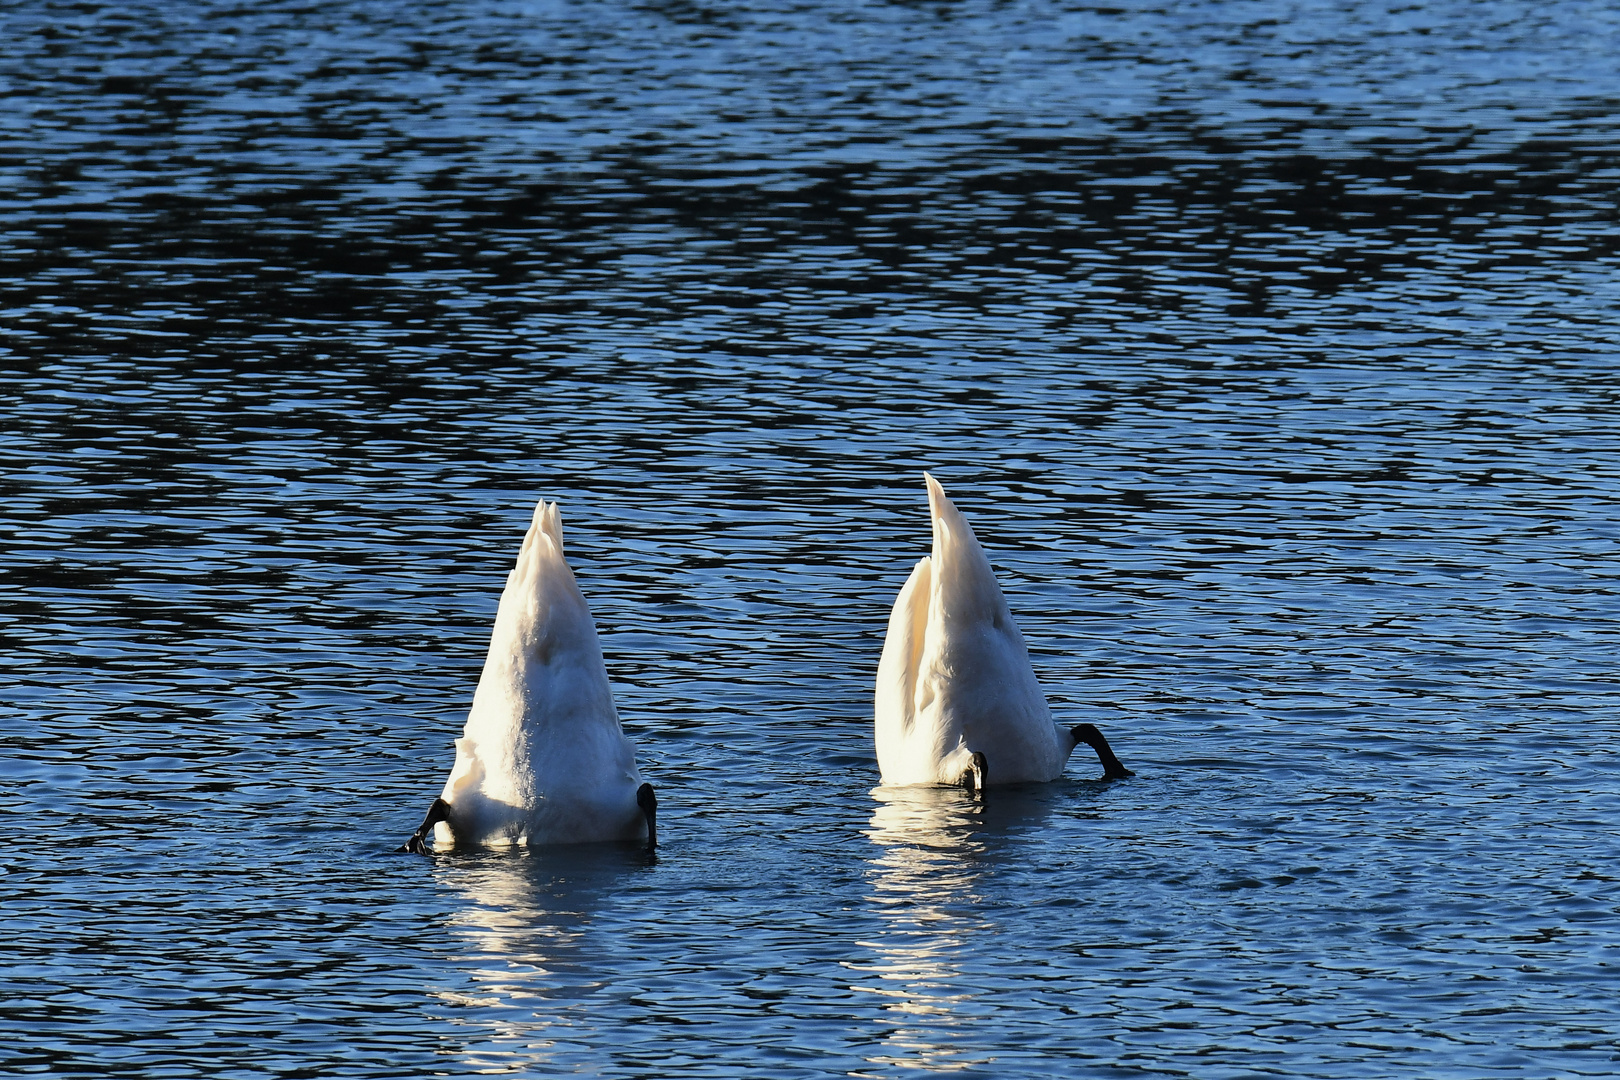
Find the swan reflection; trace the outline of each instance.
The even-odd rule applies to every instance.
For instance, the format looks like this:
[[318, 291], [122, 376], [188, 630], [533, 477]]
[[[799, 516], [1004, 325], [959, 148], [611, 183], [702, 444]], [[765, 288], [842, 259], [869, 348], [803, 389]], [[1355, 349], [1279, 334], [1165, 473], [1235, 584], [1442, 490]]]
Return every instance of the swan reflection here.
[[971, 1068], [990, 1062], [969, 1042], [975, 1023], [993, 1006], [978, 999], [983, 991], [966, 968], [974, 959], [974, 949], [993, 937], [993, 927], [982, 913], [998, 862], [1016, 857], [1016, 835], [1041, 825], [1053, 806], [1054, 787], [993, 789], [983, 802], [960, 789], [933, 787], [880, 787], [871, 792], [877, 803], [866, 833], [878, 849], [869, 864], [870, 899], [884, 927], [880, 940], [861, 943], [876, 953], [874, 962], [854, 968], [865, 977], [853, 989], [880, 998], [880, 1007], [898, 1023], [884, 1038], [885, 1052], [868, 1058], [875, 1064], [947, 1071]]
[[617, 845], [586, 845], [497, 852], [471, 852], [438, 859], [435, 876], [471, 901], [449, 920], [455, 954], [451, 958], [467, 976], [462, 988], [440, 990], [435, 996], [453, 1008], [449, 1018], [463, 1028], [466, 1040], [457, 1052], [467, 1064], [484, 1071], [505, 1071], [546, 1064], [574, 1068], [599, 1063], [600, 1049], [568, 1039], [568, 1033], [586, 1024], [585, 1005], [596, 993], [609, 992], [624, 964], [613, 935], [596, 931], [597, 917], [649, 862], [643, 849]]

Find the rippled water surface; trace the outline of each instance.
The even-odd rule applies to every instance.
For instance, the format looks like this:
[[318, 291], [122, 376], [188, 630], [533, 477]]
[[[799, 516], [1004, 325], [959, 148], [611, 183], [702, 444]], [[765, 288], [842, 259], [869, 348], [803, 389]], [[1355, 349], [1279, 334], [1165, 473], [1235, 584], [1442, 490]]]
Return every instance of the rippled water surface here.
[[[1610, 1076], [1620, 1069], [1620, 768], [1616, 764], [1620, 575], [1620, 14], [1587, 3], [720, 3], [39, 3], [0, 7], [0, 454], [4, 455], [3, 790], [14, 834], [3, 864], [0, 1072], [153, 1077], [680, 1076]], [[662, 849], [395, 855], [447, 774], [505, 572], [539, 497], [561, 499], [571, 559], [595, 612], [621, 713], [661, 794]], [[929, 540], [921, 470], [941, 477], [986, 543], [1059, 720], [1099, 724], [1137, 776], [1109, 785], [1078, 755], [1064, 780], [975, 802], [959, 791], [877, 787], [869, 701], [889, 603]]]

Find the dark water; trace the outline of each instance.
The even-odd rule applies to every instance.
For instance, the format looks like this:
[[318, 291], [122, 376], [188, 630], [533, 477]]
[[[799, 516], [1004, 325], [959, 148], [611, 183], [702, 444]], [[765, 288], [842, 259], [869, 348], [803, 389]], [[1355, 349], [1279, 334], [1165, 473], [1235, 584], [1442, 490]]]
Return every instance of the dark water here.
[[[144, 1077], [791, 1076], [1610, 1076], [1620, 1069], [1620, 768], [1616, 765], [1620, 576], [1620, 16], [1607, 4], [1044, 3], [334, 3], [12, 4], [0, 9], [0, 222], [5, 796], [0, 1072]], [[621, 711], [661, 792], [663, 851], [394, 856], [446, 774], [503, 578], [536, 498], [561, 498], [571, 558], [596, 614]], [[1077, 755], [1066, 780], [976, 805], [957, 792], [876, 789], [869, 696], [889, 603], [928, 540], [921, 469], [941, 477], [990, 550], [1060, 720], [1098, 722], [1138, 776], [1109, 786]]]

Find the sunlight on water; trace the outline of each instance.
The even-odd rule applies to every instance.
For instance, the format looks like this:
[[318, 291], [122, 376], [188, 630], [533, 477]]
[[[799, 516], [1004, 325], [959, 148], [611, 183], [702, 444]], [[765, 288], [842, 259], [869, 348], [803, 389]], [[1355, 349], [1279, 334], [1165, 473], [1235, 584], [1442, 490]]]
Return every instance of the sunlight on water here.
[[973, 934], [993, 931], [985, 920], [974, 917], [975, 858], [985, 854], [984, 845], [973, 842], [974, 808], [963, 791], [880, 787], [872, 793], [878, 804], [866, 833], [883, 852], [870, 861], [871, 902], [881, 915], [884, 935], [866, 944], [878, 957], [874, 963], [853, 968], [874, 981], [856, 988], [879, 997], [882, 1010], [896, 1014], [899, 1025], [885, 1041], [890, 1053], [871, 1058], [873, 1064], [950, 1072], [990, 1060], [958, 1045], [962, 1030], [985, 1012], [961, 985], [957, 963]]
[[464, 969], [473, 991], [443, 990], [439, 996], [459, 1025], [477, 1031], [466, 1035], [457, 1058], [481, 1072], [504, 1072], [526, 1066], [580, 1065], [579, 1055], [588, 1049], [567, 1034], [585, 1019], [571, 1015], [592, 996], [613, 991], [614, 951], [603, 945], [593, 917], [599, 907], [611, 904], [625, 877], [646, 865], [645, 855], [609, 848], [594, 850], [553, 850], [540, 853], [502, 853], [500, 857], [478, 855], [452, 860], [439, 874], [468, 904], [451, 917], [447, 931], [460, 948], [452, 959]]
[[[1620, 15], [1600, 4], [1434, 3], [1401, 7], [1241, 0], [1189, 4], [546, 2], [164, 4], [42, 3], [1, 11], [0, 486], [6, 517], [1, 787], [25, 835], [4, 860], [11, 947], [0, 978], [0, 1071], [74, 1076], [872, 1076], [1525, 1077], [1609, 1076], [1619, 1061], [1620, 878], [1614, 864], [1620, 577], [1620, 330]], [[571, 561], [596, 619], [617, 705], [660, 798], [660, 851], [396, 853], [448, 773], [510, 560], [538, 498], [562, 501]], [[890, 604], [930, 537], [921, 470], [939, 475], [985, 545], [1059, 723], [1095, 722], [1137, 776], [1111, 784], [1077, 756], [1062, 781], [976, 803], [961, 792], [873, 790], [872, 684]]]

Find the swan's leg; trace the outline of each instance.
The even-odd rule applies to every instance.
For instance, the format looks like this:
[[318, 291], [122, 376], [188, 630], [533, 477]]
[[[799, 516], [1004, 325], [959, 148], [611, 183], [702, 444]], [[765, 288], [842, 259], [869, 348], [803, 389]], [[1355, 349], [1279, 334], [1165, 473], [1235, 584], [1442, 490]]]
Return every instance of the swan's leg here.
[[1120, 779], [1134, 775], [1131, 771], [1124, 767], [1099, 730], [1091, 723], [1083, 723], [1071, 729], [1071, 734], [1075, 739], [1077, 744], [1082, 742], [1093, 748], [1105, 770], [1105, 779]]
[[649, 783], [643, 783], [638, 789], [636, 797], [638, 805], [641, 809], [646, 819], [649, 850], [655, 849], [657, 844], [656, 823], [656, 816], [657, 800], [653, 786]]
[[969, 769], [965, 770], [959, 782], [961, 786], [978, 795], [982, 795], [986, 787], [988, 767], [985, 755], [981, 752], [972, 752], [970, 760]]
[[425, 841], [437, 823], [448, 818], [451, 806], [439, 797], [431, 805], [422, 823], [400, 850], [404, 852], [427, 853]]

